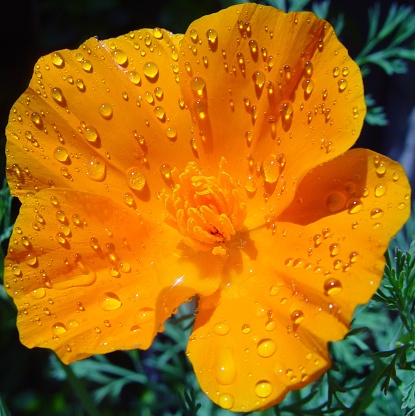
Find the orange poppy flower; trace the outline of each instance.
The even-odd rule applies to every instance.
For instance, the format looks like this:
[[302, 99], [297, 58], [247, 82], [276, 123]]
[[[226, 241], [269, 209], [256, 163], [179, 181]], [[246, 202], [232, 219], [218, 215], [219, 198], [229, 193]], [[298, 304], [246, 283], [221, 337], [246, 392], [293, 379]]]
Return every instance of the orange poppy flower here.
[[23, 202], [11, 239], [6, 265], [6, 288], [16, 303], [21, 341], [29, 347], [53, 348], [65, 363], [120, 349], [147, 348], [179, 305], [198, 295], [198, 312], [187, 352], [203, 391], [223, 408], [241, 412], [264, 408], [280, 401], [289, 390], [298, 389], [319, 377], [330, 365], [326, 342], [340, 339], [346, 334], [355, 306], [368, 301], [380, 283], [385, 262], [383, 255], [390, 239], [408, 218], [410, 207], [408, 182], [400, 164], [366, 149], [349, 150], [359, 135], [366, 112], [361, 74], [330, 25], [310, 13], [285, 13], [270, 7], [244, 3], [192, 22], [185, 35], [174, 35], [162, 29], [142, 29], [104, 42], [91, 38], [74, 51], [64, 50], [42, 57], [37, 63], [29, 87], [12, 108], [7, 129], [7, 175], [12, 192]]

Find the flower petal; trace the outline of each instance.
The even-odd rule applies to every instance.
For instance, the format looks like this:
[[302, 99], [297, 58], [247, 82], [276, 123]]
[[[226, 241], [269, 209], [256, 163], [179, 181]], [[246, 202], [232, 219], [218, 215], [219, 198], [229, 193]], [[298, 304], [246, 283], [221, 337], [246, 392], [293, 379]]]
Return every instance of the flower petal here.
[[[92, 37], [75, 50], [64, 50], [44, 56], [38, 61], [29, 87], [12, 108], [7, 129], [8, 180], [14, 194], [23, 197], [38, 190], [51, 187], [79, 189], [104, 195], [110, 191], [115, 199], [122, 200], [126, 191], [134, 195], [137, 203], [148, 200], [168, 184], [170, 168], [177, 165], [182, 169], [193, 154], [188, 144], [191, 124], [188, 112], [179, 107], [181, 94], [176, 75], [179, 44], [182, 35], [174, 35], [162, 29], [142, 29], [111, 40], [99, 41]], [[185, 141], [187, 146], [180, 146]]]
[[346, 333], [354, 310], [357, 305], [368, 301], [378, 287], [385, 262], [384, 255], [390, 239], [408, 218], [410, 209], [410, 187], [401, 165], [387, 158], [365, 149], [355, 149], [312, 170], [301, 182], [291, 206], [273, 223], [240, 236], [245, 242], [243, 251], [239, 251], [236, 244], [223, 274], [222, 291], [200, 301], [194, 332], [188, 346], [189, 355], [202, 388], [211, 399], [223, 407], [236, 411], [251, 411], [267, 407], [282, 400], [289, 390], [298, 389], [311, 382], [328, 369], [330, 362], [327, 351], [327, 342], [342, 339]]
[[5, 286], [9, 294], [13, 297], [18, 309], [18, 325], [22, 343], [29, 347], [40, 346], [54, 349], [64, 362], [68, 363], [96, 353], [104, 353], [119, 349], [148, 348], [157, 332], [162, 330], [164, 322], [181, 303], [185, 302], [196, 293], [209, 295], [217, 289], [221, 260], [202, 253], [196, 257], [189, 251], [177, 250], [177, 239], [172, 237], [173, 229], [144, 219], [136, 210], [127, 208], [107, 197], [70, 190], [43, 190], [23, 203], [11, 240], [5, 268]]
[[257, 193], [250, 203], [254, 209], [249, 209], [248, 228], [253, 228], [264, 222], [264, 201], [270, 206], [275, 204], [273, 213], [277, 215], [289, 204], [297, 184], [309, 169], [344, 152], [356, 141], [362, 126], [365, 112], [362, 78], [358, 66], [352, 61], [343, 45], [339, 43], [331, 26], [311, 13], [284, 13], [272, 7], [244, 3], [197, 20], [189, 26], [182, 43], [181, 69], [183, 73], [180, 80], [185, 101], [193, 115], [195, 142], [202, 165], [215, 169], [222, 155], [226, 155], [230, 174], [238, 177], [251, 193]]

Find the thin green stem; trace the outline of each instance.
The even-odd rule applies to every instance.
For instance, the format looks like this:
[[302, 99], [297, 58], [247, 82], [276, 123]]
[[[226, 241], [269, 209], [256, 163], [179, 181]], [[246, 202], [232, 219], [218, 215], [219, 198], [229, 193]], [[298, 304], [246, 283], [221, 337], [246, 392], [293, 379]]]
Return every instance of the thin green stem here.
[[81, 380], [75, 375], [70, 366], [65, 364], [58, 358], [58, 361], [65, 372], [67, 377], [68, 381], [75, 392], [77, 394], [84, 409], [89, 416], [100, 416], [100, 413], [98, 409], [88, 393], [82, 380]]

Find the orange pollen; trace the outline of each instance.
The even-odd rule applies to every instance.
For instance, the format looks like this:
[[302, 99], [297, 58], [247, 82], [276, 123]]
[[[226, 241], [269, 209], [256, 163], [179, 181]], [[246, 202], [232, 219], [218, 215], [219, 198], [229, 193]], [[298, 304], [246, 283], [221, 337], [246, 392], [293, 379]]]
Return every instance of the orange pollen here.
[[182, 234], [184, 242], [194, 250], [203, 251], [210, 251], [214, 254], [225, 255], [227, 251], [225, 246], [242, 226], [246, 216], [245, 192], [225, 170], [226, 160], [222, 157], [219, 167], [218, 176], [205, 176], [198, 168], [195, 162], [189, 162], [182, 174], [175, 168], [171, 171], [171, 176], [175, 184], [171, 195], [166, 195], [165, 204], [167, 211], [166, 222]]

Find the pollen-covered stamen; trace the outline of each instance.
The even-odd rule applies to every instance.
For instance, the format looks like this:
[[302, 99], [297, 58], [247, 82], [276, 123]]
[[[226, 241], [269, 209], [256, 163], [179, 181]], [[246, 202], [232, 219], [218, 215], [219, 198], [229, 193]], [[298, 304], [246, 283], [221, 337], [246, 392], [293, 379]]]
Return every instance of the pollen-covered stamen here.
[[185, 243], [193, 249], [203, 251], [210, 251], [214, 254], [226, 254], [225, 244], [242, 228], [246, 215], [245, 193], [225, 170], [226, 160], [222, 158], [219, 167], [218, 176], [205, 176], [198, 168], [195, 162], [189, 162], [182, 174], [175, 168], [170, 172], [175, 185], [171, 195], [167, 195], [165, 204], [168, 212], [166, 222], [177, 230], [183, 235]]

